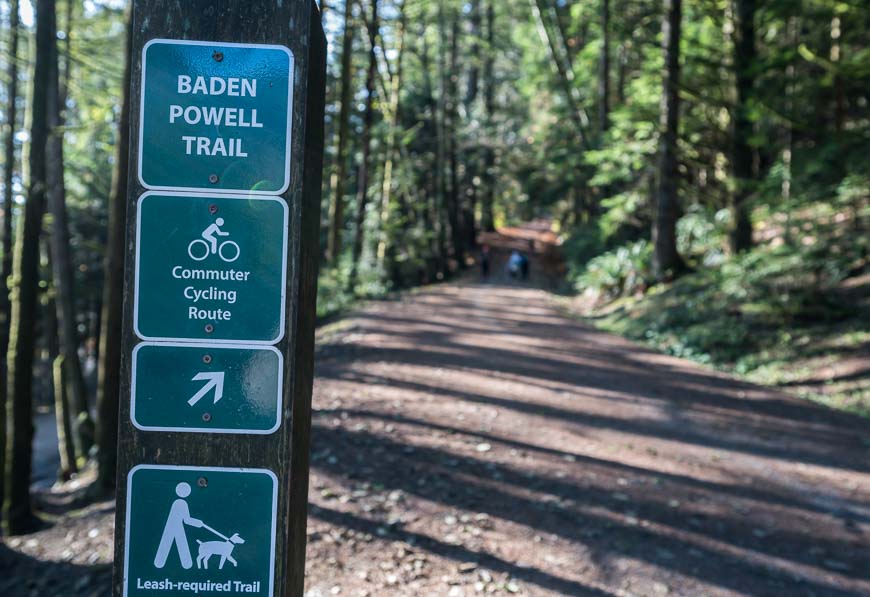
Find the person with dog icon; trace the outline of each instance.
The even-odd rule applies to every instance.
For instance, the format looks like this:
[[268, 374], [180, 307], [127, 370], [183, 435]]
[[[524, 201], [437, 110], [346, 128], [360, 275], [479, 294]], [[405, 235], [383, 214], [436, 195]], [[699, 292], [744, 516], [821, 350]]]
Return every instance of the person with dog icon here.
[[187, 537], [185, 525], [200, 529], [205, 526], [201, 520], [191, 517], [186, 499], [191, 493], [191, 488], [188, 483], [182, 482], [176, 486], [175, 492], [178, 497], [172, 504], [154, 562], [156, 568], [161, 569], [165, 566], [173, 544], [176, 546], [183, 569], [192, 569], [193, 562]]
[[232, 555], [233, 547], [246, 542], [236, 533], [228, 537], [207, 525], [201, 520], [191, 517], [186, 499], [191, 493], [191, 486], [185, 482], [181, 482], [176, 487], [175, 491], [178, 498], [172, 504], [154, 561], [155, 568], [162, 569], [166, 564], [173, 544], [175, 544], [183, 568], [187, 570], [193, 568], [193, 562], [185, 526], [204, 529], [219, 537], [222, 541], [195, 541], [198, 545], [198, 552], [196, 560], [197, 568], [203, 568], [208, 569], [208, 560], [214, 555], [220, 558], [219, 569], [223, 569], [225, 562], [228, 561], [235, 566], [239, 565]]

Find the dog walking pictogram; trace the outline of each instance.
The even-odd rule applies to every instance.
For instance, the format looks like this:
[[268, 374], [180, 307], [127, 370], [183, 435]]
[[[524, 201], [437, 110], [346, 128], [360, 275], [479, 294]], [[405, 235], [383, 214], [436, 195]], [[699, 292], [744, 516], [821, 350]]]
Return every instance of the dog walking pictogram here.
[[177, 485], [175, 491], [178, 498], [173, 502], [168, 516], [154, 561], [154, 566], [159, 569], [164, 568], [166, 564], [173, 545], [175, 545], [183, 569], [192, 569], [193, 561], [188, 540], [186, 526], [205, 529], [223, 540], [205, 542], [197, 540], [198, 550], [196, 561], [197, 568], [208, 568], [208, 561], [212, 555], [220, 556], [219, 569], [222, 569], [228, 559], [234, 566], [238, 565], [232, 554], [235, 545], [244, 543], [243, 539], [236, 533], [228, 537], [207, 525], [201, 520], [191, 517], [186, 499], [191, 493], [191, 488], [188, 483], [182, 482]]
[[216, 555], [220, 556], [219, 569], [223, 569], [224, 564], [228, 559], [234, 566], [238, 565], [237, 561], [231, 555], [233, 550], [237, 544], [243, 544], [244, 540], [236, 533], [228, 537], [206, 526], [204, 527], [223, 539], [223, 541], [211, 541], [207, 542], [197, 541], [199, 547], [196, 562], [198, 568], [208, 569], [208, 561], [212, 555]]

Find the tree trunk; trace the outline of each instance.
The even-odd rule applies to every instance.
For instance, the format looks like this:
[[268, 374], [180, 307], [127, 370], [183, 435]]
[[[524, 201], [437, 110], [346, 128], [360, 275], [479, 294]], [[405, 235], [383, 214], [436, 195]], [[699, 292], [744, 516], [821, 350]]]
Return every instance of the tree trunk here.
[[438, 99], [432, 114], [436, 132], [436, 151], [435, 156], [436, 216], [439, 223], [438, 230], [438, 238], [439, 252], [443, 260], [447, 256], [446, 247], [446, 234], [443, 216], [449, 210], [447, 205], [448, 199], [446, 172], [446, 134], [445, 130], [446, 112], [446, 69], [446, 27], [444, 9], [444, 0], [438, 0], [437, 15], [438, 38], [437, 51], [437, 73]]
[[735, 14], [734, 63], [736, 86], [736, 97], [733, 118], [732, 165], [734, 180], [734, 189], [732, 197], [732, 210], [733, 228], [731, 234], [731, 249], [736, 254], [749, 249], [752, 244], [752, 226], [748, 202], [754, 190], [753, 169], [753, 151], [749, 141], [753, 131], [753, 125], [750, 114], [754, 83], [754, 75], [752, 70], [756, 56], [754, 18], [755, 20], [755, 0], [735, 0]]
[[588, 189], [584, 184], [572, 184], [572, 224], [577, 227], [589, 220], [590, 214], [587, 198]]
[[654, 275], [659, 281], [679, 273], [685, 267], [678, 253], [676, 243], [676, 224], [678, 216], [678, 165], [677, 152], [679, 113], [680, 49], [681, 19], [681, 0], [665, 0], [665, 14], [662, 21], [662, 40], [665, 65], [660, 113], [660, 136], [659, 179], [656, 215], [652, 233], [654, 247], [653, 264]]
[[72, 67], [71, 44], [72, 30], [75, 8], [78, 2], [75, 0], [67, 0], [65, 10], [65, 26], [64, 30], [65, 36], [63, 42], [64, 50], [62, 56], [63, 60], [62, 64], [59, 56], [57, 62], [57, 66], [59, 73], [59, 82], [60, 104], [62, 111], [68, 98], [69, 88], [69, 84]]
[[494, 215], [494, 207], [496, 190], [495, 185], [495, 149], [494, 145], [495, 131], [495, 77], [494, 73], [495, 53], [495, 12], [494, 5], [496, 0], [489, 0], [486, 8], [487, 46], [484, 67], [484, 102], [486, 142], [483, 152], [483, 187], [480, 200], [481, 218], [480, 227], [483, 232], [495, 232]]
[[459, 179], [458, 130], [459, 126], [458, 55], [459, 50], [458, 43], [460, 32], [458, 12], [454, 7], [451, 11], [451, 25], [449, 71], [446, 83], [447, 101], [445, 108], [445, 128], [450, 178], [450, 189], [447, 198], [448, 213], [454, 256], [460, 270], [465, 268], [465, 257], [466, 251], [464, 230], [465, 226], [461, 198]]
[[[436, 150], [432, 157], [431, 167], [426, 170], [422, 177], [424, 190], [423, 223], [424, 230], [426, 230], [430, 256], [427, 261], [424, 283], [428, 283], [441, 276], [446, 270], [446, 255], [444, 227], [441, 211], [442, 196], [439, 186], [440, 181], [438, 148], [436, 142]], [[425, 23], [420, 26], [420, 36], [422, 49], [419, 55], [421, 73], [423, 80], [423, 102], [428, 111], [428, 118], [423, 129], [427, 137], [439, 139], [438, 125], [439, 119], [439, 108], [434, 93], [434, 88], [431, 78], [431, 63], [428, 38], [426, 34], [427, 27]], [[423, 153], [428, 159], [430, 151]]]
[[[464, 161], [466, 165], [464, 180], [467, 191], [463, 202], [464, 242], [465, 246], [470, 249], [476, 247], [477, 238], [477, 228], [475, 218], [478, 200], [478, 183], [479, 161], [481, 154], [481, 135], [479, 130], [475, 130], [475, 138], [471, 147], [467, 148], [464, 153]], [[470, 34], [471, 46], [469, 52], [469, 64], [466, 82], [466, 91], [464, 99], [464, 107], [466, 118], [474, 118], [474, 106], [480, 93], [482, 23], [481, 0], [471, 0], [470, 7]]]
[[371, 140], [374, 115], [375, 88], [377, 75], [377, 58], [376, 51], [379, 27], [378, 18], [378, 0], [370, 0], [371, 8], [371, 15], [368, 23], [369, 51], [369, 62], [366, 80], [366, 100], [363, 118], [362, 147], [361, 162], [359, 168], [357, 196], [357, 207], [351, 269], [347, 287], [350, 292], [355, 289], [362, 252], [364, 239], [370, 169]]
[[[50, 130], [45, 150], [47, 159], [46, 180], [47, 201], [52, 219], [52, 230], [49, 238], [57, 314], [60, 351], [65, 369], [64, 377], [69, 385], [67, 389], [71, 410], [74, 414], [77, 454], [79, 459], [86, 460], [93, 445], [94, 432], [78, 350], [79, 346], [76, 320], [74, 294], [74, 282], [70, 251], [69, 224], [65, 198], [62, 102], [60, 79], [59, 56], [56, 43], [51, 46], [47, 100], [48, 121]], [[52, 37], [56, 36], [57, 27], [52, 13]]]
[[598, 108], [599, 130], [602, 135], [609, 127], [610, 93], [609, 81], [610, 65], [609, 47], [610, 43], [609, 37], [610, 21], [610, 16], [609, 12], [610, 5], [609, 0], [601, 0], [600, 22], [601, 30], [601, 47], [599, 57], [598, 90], [598, 94], [599, 104]]
[[[93, 296], [89, 304], [88, 311], [88, 326], [87, 337], [96, 341], [91, 353], [96, 363], [99, 363], [99, 340], [101, 336], [101, 320], [100, 316], [102, 308], [101, 296]], [[94, 400], [96, 396], [96, 388], [93, 388]]]
[[625, 90], [628, 66], [628, 55], [629, 51], [628, 42], [624, 42], [619, 45], [617, 55], [617, 81], [616, 92], [617, 100], [620, 105], [625, 104], [626, 99]]
[[481, 0], [471, 0], [470, 5], [470, 29], [471, 47], [469, 53], [470, 58], [466, 84], [466, 94], [464, 100], [466, 113], [470, 114], [472, 110], [479, 93], [480, 65], [481, 53], [481, 10], [480, 8]]
[[353, 54], [353, 0], [345, 0], [344, 25], [341, 62], [340, 105], [338, 129], [338, 142], [336, 156], [336, 165], [331, 182], [333, 196], [329, 212], [329, 231], [327, 253], [327, 259], [334, 264], [340, 256], [344, 226], [345, 188], [347, 173], [347, 151], [349, 136], [349, 124], [353, 98], [352, 58]]
[[2, 521], [2, 503], [5, 493], [6, 416], [8, 380], [6, 358], [9, 344], [10, 324], [10, 306], [8, 281], [12, 271], [12, 254], [14, 203], [13, 186], [16, 161], [15, 148], [15, 134], [17, 126], [18, 72], [19, 15], [19, 0], [11, 0], [10, 7], [8, 61], [6, 97], [7, 101], [5, 110], [6, 120], [6, 129], [4, 133], [4, 182], [2, 236], [0, 247], [2, 251], [2, 262], [0, 262], [0, 521]]
[[[459, 261], [461, 249], [457, 242], [458, 236], [458, 208], [453, 181], [453, 164], [450, 160], [450, 146], [451, 86], [448, 70], [449, 49], [447, 17], [443, 0], [438, 2], [438, 30], [439, 34], [438, 53], [438, 79], [439, 91], [436, 118], [437, 142], [436, 165], [437, 185], [441, 226], [439, 226], [439, 247], [443, 247], [442, 255], [449, 258], [450, 254]], [[447, 231], [448, 226], [450, 231], [448, 248]]]
[[436, 201], [434, 207], [437, 224], [437, 242], [440, 265], [439, 270], [443, 277], [449, 270], [449, 257], [451, 253], [455, 253], [455, 247], [448, 247], [447, 233], [450, 209], [447, 173], [447, 141], [446, 137], [447, 103], [447, 66], [446, 62], [447, 58], [446, 47], [447, 43], [446, 20], [444, 9], [444, 0], [439, 0], [437, 17], [438, 35], [437, 71], [438, 85], [438, 100], [432, 115], [436, 126], [436, 154], [435, 158], [436, 188]]
[[[569, 116], [573, 121], [582, 145], [584, 149], [591, 149], [592, 147], [586, 131], [589, 119], [578, 95], [578, 91], [574, 84], [574, 77], [572, 67], [562, 49], [566, 44], [561, 38], [561, 30], [552, 31], [552, 27], [548, 27], [545, 16], [550, 11], [546, 0], [529, 0], [530, 6], [540, 37], [549, 50], [551, 62], [556, 66], [558, 79], [563, 91], [568, 108]], [[560, 37], [556, 38], [557, 31]]]
[[58, 356], [53, 363], [53, 381], [55, 402], [54, 406], [58, 443], [59, 459], [60, 463], [58, 476], [61, 481], [68, 481], [78, 470], [75, 451], [72, 439], [72, 428], [67, 389], [68, 385], [67, 374], [63, 356]]
[[840, 16], [835, 16], [831, 19], [830, 28], [831, 45], [829, 55], [833, 73], [832, 89], [834, 106], [833, 108], [834, 118], [834, 129], [838, 136], [842, 134], [844, 128], [846, 117], [846, 94], [841, 63], [842, 55], [841, 42], [844, 24]]
[[13, 275], [8, 385], [11, 400], [8, 407], [6, 498], [4, 505], [5, 523], [9, 534], [21, 534], [32, 530], [37, 524], [30, 500], [30, 489], [33, 429], [32, 389], [35, 342], [35, 328], [39, 279], [39, 242], [45, 206], [46, 164], [45, 148], [48, 134], [47, 107], [46, 101], [52, 48], [56, 41], [52, 32], [55, 9], [55, 0], [36, 0], [36, 56], [32, 81], [32, 97], [28, 192], [20, 232], [16, 240]]
[[98, 352], [99, 358], [97, 397], [97, 425], [96, 434], [98, 474], [95, 491], [103, 496], [114, 492], [117, 460], [118, 404], [120, 389], [121, 344], [123, 317], [124, 250], [128, 183], [131, 51], [132, 39], [132, 12], [128, 10], [125, 67], [122, 80], [121, 111], [118, 126], [118, 140], [115, 150], [116, 164], [109, 201], [109, 214], [107, 250], [105, 260], [105, 282], [103, 290], [100, 339]]
[[400, 125], [400, 98], [404, 61], [406, 13], [404, 0], [398, 5], [399, 17], [395, 34], [397, 47], [396, 70], [391, 81], [389, 105], [390, 121], [387, 136], [381, 202], [381, 212], [380, 219], [381, 237], [378, 245], [377, 254], [379, 263], [383, 266], [389, 242], [388, 233], [393, 196], [393, 176], [396, 154], [397, 132]]
[[[794, 125], [796, 115], [794, 98], [796, 89], [796, 71], [795, 60], [794, 57], [786, 68], [786, 86], [785, 90], [786, 98], [785, 106], [787, 123], [786, 124], [786, 137], [785, 146], [782, 152], [783, 174], [781, 185], [781, 193], [782, 207], [786, 214], [783, 239], [786, 244], [792, 245], [794, 240], [791, 233], [792, 223], [792, 208], [791, 195], [793, 174], [792, 169], [795, 136]], [[789, 43], [796, 56], [798, 48], [798, 18], [793, 16], [788, 19], [788, 31]]]
[[66, 371], [58, 371], [57, 367], [63, 364], [63, 358], [60, 353], [60, 334], [55, 284], [53, 280], [53, 258], [48, 234], [44, 234], [41, 242], [43, 254], [47, 256], [49, 277], [43, 281], [46, 300], [40, 300], [40, 315], [37, 327], [43, 339], [42, 349], [47, 356], [47, 365], [45, 375], [37, 370], [36, 377], [44, 385], [35, 390], [35, 394], [53, 396], [60, 463], [58, 478], [67, 481], [78, 468], [77, 454], [82, 454], [80, 442], [74, 431], [73, 418], [69, 401], [69, 379]]

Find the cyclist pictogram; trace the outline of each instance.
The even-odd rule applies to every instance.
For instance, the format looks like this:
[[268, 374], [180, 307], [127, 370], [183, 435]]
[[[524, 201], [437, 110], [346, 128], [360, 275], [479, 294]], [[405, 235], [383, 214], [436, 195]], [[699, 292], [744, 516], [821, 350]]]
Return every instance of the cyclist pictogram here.
[[220, 228], [226, 224], [224, 218], [218, 218], [215, 222], [206, 228], [201, 234], [201, 238], [193, 240], [188, 247], [188, 253], [191, 259], [195, 261], [203, 261], [211, 255], [216, 255], [222, 260], [227, 263], [231, 263], [237, 260], [240, 255], [240, 248], [238, 244], [230, 240], [219, 242], [217, 237], [226, 237], [230, 234]]

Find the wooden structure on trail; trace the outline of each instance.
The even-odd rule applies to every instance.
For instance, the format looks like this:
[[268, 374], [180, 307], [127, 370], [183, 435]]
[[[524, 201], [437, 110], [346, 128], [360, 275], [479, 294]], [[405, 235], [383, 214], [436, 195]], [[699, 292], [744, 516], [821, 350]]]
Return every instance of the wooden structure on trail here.
[[531, 262], [532, 277], [544, 286], [555, 288], [564, 277], [566, 269], [559, 236], [552, 231], [552, 222], [547, 219], [538, 219], [516, 227], [502, 227], [493, 232], [481, 232], [477, 238], [477, 245], [482, 246], [487, 245], [491, 251], [490, 255], [492, 275], [498, 279], [503, 268], [513, 251], [518, 251], [528, 256]]

